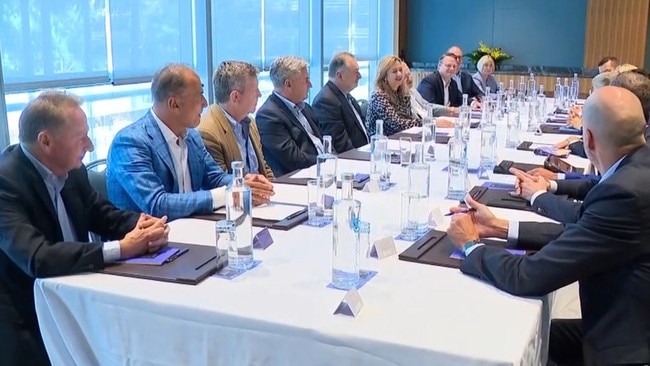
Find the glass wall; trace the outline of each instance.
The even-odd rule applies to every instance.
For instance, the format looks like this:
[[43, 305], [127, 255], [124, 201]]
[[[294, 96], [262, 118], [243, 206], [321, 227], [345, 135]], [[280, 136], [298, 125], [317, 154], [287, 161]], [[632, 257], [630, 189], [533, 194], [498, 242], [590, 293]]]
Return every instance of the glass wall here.
[[[4, 91], [0, 87], [0, 97], [5, 97], [7, 125], [3, 127], [6, 136], [0, 147], [17, 142], [19, 116], [25, 105], [43, 89], [64, 88], [84, 98], [84, 109], [88, 116], [91, 137], [97, 149], [86, 157], [89, 161], [104, 158], [115, 133], [144, 114], [151, 106], [149, 81], [154, 71], [169, 62], [181, 62], [197, 67], [212, 62], [201, 74], [206, 88], [210, 87], [209, 74], [219, 62], [228, 59], [246, 60], [255, 64], [260, 70], [261, 105], [272, 90], [267, 70], [274, 59], [282, 55], [296, 55], [304, 58], [311, 64], [312, 80], [317, 80], [309, 96], [313, 98], [327, 78], [328, 59], [337, 51], [351, 51], [359, 60], [363, 79], [353, 93], [359, 99], [368, 99], [377, 59], [393, 50], [395, 1], [390, 0], [117, 0], [3, 0], [0, 6], [0, 50]], [[207, 24], [210, 34], [201, 31]], [[321, 70], [317, 78], [313, 70]]]

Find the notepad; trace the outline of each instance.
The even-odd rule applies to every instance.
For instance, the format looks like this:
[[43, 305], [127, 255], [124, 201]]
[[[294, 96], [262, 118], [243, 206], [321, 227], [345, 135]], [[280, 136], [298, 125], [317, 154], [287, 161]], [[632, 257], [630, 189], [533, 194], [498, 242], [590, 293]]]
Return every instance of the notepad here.
[[[265, 220], [269, 220], [280, 221], [284, 219], [301, 211], [305, 210], [305, 206], [300, 206], [287, 204], [276, 202], [269, 202], [269, 203], [258, 206], [253, 207], [252, 214], [253, 218]], [[224, 207], [217, 210], [216, 213], [226, 214], [226, 208]]]

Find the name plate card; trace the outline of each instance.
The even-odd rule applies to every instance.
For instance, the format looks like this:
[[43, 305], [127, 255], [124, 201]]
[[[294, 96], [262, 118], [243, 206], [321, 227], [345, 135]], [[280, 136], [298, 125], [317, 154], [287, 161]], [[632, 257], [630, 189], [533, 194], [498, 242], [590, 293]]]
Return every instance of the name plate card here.
[[274, 241], [272, 237], [268, 228], [264, 228], [253, 237], [253, 248], [257, 249], [261, 249], [264, 250], [270, 246]]
[[442, 227], [442, 226], [444, 222], [444, 217], [439, 207], [436, 206], [430, 211], [428, 219], [428, 225], [429, 227], [438, 228]]
[[370, 251], [370, 256], [374, 258], [382, 259], [397, 254], [394, 238], [389, 236], [383, 238], [379, 239], [374, 242]]
[[334, 312], [334, 314], [340, 314], [348, 316], [356, 317], [359, 313], [363, 307], [363, 302], [356, 288], [353, 288], [347, 292], [343, 299]]
[[374, 193], [382, 191], [378, 181], [377, 181], [372, 180], [368, 181], [364, 187], [363, 191], [365, 192]]

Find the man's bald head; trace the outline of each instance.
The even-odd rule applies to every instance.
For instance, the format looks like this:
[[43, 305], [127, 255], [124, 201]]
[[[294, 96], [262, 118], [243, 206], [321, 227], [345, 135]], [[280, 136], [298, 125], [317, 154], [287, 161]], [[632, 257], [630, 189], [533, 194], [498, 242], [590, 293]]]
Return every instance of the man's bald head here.
[[583, 128], [583, 136], [590, 140], [587, 145], [593, 145], [594, 140], [598, 146], [602, 153], [628, 151], [645, 144], [644, 134], [646, 126], [643, 110], [640, 101], [633, 93], [626, 89], [614, 86], [606, 86], [596, 90], [586, 101], [582, 112]]

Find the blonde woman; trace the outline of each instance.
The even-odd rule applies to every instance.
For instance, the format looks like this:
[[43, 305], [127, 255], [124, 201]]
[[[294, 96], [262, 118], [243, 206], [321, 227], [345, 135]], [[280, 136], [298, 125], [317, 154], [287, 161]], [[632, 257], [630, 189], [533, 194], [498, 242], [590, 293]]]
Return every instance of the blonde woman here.
[[405, 66], [399, 58], [391, 55], [392, 56], [386, 56], [379, 61], [378, 69], [374, 84], [375, 88], [373, 93], [369, 100], [366, 120], [366, 124], [368, 135], [371, 136], [375, 134], [376, 121], [380, 119], [384, 121], [384, 135], [388, 136], [412, 127], [421, 125], [421, 120], [419, 116], [413, 112], [410, 99], [409, 91], [406, 87], [404, 81], [406, 76], [405, 71]]
[[481, 57], [477, 63], [477, 72], [472, 76], [474, 83], [478, 86], [480, 90], [484, 93], [486, 92], [486, 87], [490, 88], [491, 93], [495, 93], [498, 89], [498, 85], [496, 80], [493, 75], [492, 75], [495, 69], [495, 64], [493, 59], [489, 55], [485, 55]]

